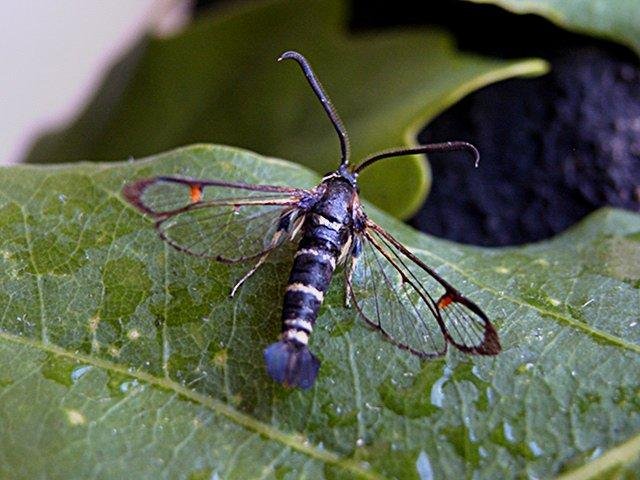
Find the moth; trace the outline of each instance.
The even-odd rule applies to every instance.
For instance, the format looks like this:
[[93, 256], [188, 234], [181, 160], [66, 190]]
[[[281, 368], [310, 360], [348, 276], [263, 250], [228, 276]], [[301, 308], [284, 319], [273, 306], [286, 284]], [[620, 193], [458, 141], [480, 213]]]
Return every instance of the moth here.
[[339, 136], [341, 159], [338, 169], [324, 176], [316, 187], [307, 189], [175, 176], [160, 176], [139, 180], [125, 186], [122, 194], [133, 205], [153, 219], [160, 238], [179, 251], [225, 263], [255, 262], [253, 266], [232, 288], [231, 295], [262, 265], [271, 253], [286, 242], [298, 242], [284, 297], [282, 315], [282, 332], [278, 340], [263, 351], [267, 372], [276, 381], [290, 387], [309, 388], [314, 384], [321, 363], [307, 346], [320, 309], [337, 266], [343, 266], [347, 305], [352, 304], [366, 323], [378, 331], [391, 343], [422, 358], [433, 358], [444, 355], [449, 345], [469, 354], [496, 355], [501, 349], [497, 332], [483, 311], [389, 233], [368, 218], [359, 199], [357, 178], [362, 171], [380, 160], [411, 154], [468, 150], [478, 161], [479, 153], [473, 145], [460, 141], [420, 145], [414, 148], [399, 148], [373, 154], [354, 166], [350, 166], [348, 136], [341, 120], [306, 58], [294, 51], [286, 51], [278, 60], [291, 59], [297, 62]]

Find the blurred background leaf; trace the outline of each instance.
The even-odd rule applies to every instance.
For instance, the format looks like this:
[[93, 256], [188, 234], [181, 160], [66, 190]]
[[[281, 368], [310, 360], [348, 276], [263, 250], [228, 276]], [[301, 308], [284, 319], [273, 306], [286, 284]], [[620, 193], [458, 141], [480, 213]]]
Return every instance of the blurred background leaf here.
[[[295, 64], [278, 65], [275, 60], [284, 50], [295, 49], [307, 55], [351, 133], [354, 161], [374, 151], [394, 146], [415, 144], [415, 135], [426, 122], [471, 91], [498, 80], [514, 76], [545, 73], [547, 64], [539, 60], [499, 60], [458, 52], [450, 35], [434, 27], [348, 35], [346, 25], [347, 3], [341, 0], [280, 0], [243, 5], [203, 16], [174, 38], [146, 38], [110, 71], [92, 102], [70, 127], [44, 135], [31, 149], [27, 162], [55, 162], [75, 160], [108, 161], [150, 154], [193, 142], [213, 142], [245, 147], [264, 154], [290, 159], [322, 173], [335, 169], [339, 156], [337, 136]], [[415, 156], [383, 163], [364, 172], [361, 184], [364, 197], [401, 219], [410, 216], [423, 202], [431, 182], [429, 171], [422, 157]]]
[[558, 25], [569, 30], [607, 39], [623, 44], [640, 54], [640, 2], [635, 0], [495, 0], [465, 0], [476, 3], [494, 4], [513, 12], [521, 14], [536, 14], [544, 17]]
[[638, 310], [640, 278], [640, 215], [602, 209], [566, 233], [550, 241], [519, 248], [485, 249], [462, 246], [422, 235], [369, 206], [366, 211], [484, 309], [499, 329], [504, 351], [495, 358], [477, 357], [451, 352], [443, 360], [424, 362], [390, 345], [343, 306], [343, 284], [338, 275], [329, 291], [310, 345], [323, 362], [315, 387], [309, 391], [287, 390], [267, 378], [261, 351], [279, 335], [281, 299], [293, 252], [284, 247], [245, 285], [234, 300], [227, 297], [231, 286], [249, 267], [223, 265], [176, 252], [158, 239], [151, 222], [123, 201], [120, 193], [123, 183], [151, 175], [173, 173], [310, 187], [320, 180], [317, 174], [298, 166], [227, 147], [194, 146], [136, 162], [103, 164], [89, 163], [47, 167], [17, 166], [0, 171], [0, 365], [0, 478], [301, 478], [550, 478], [562, 472], [584, 479], [606, 472], [632, 472], [640, 450], [640, 335]]

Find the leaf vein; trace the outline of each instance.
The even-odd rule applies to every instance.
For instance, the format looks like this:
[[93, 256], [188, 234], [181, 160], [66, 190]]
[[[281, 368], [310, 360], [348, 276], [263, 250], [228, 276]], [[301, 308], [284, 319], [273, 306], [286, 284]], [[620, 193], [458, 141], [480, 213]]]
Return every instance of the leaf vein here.
[[23, 224], [25, 232], [25, 238], [29, 254], [30, 262], [35, 273], [40, 311], [40, 321], [41, 341], [45, 344], [49, 344], [44, 297], [44, 292], [42, 284], [42, 275], [39, 271], [35, 258], [32, 240], [31, 233], [28, 223], [28, 217], [24, 207], [22, 205], [20, 209], [23, 219]]
[[574, 470], [557, 477], [557, 480], [582, 480], [594, 478], [602, 478], [602, 475], [617, 465], [628, 465], [640, 457], [640, 434], [637, 434], [625, 442], [617, 446], [610, 449], [599, 457], [581, 466]]

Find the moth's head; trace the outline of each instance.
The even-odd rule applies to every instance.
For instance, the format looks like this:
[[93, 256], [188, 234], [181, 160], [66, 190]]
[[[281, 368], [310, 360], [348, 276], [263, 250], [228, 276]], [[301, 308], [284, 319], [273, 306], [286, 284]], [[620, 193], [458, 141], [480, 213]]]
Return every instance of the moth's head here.
[[351, 172], [347, 165], [341, 164], [337, 170], [330, 172], [324, 175], [322, 179], [322, 183], [325, 183], [334, 179], [340, 179], [345, 181], [351, 185], [357, 192], [359, 189], [357, 182], [357, 174]]

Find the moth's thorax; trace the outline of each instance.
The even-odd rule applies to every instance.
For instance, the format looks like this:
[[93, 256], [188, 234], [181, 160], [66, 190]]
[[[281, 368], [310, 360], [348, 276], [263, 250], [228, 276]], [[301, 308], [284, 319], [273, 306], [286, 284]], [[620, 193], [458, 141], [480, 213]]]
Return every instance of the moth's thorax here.
[[353, 207], [358, 195], [355, 187], [346, 180], [339, 176], [329, 178], [323, 181], [321, 185], [323, 190], [322, 196], [314, 206], [312, 212], [321, 215], [334, 222], [340, 223], [346, 226], [351, 224], [353, 215]]

